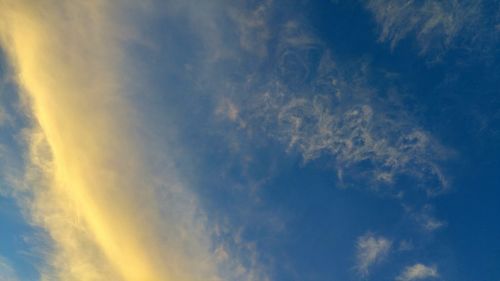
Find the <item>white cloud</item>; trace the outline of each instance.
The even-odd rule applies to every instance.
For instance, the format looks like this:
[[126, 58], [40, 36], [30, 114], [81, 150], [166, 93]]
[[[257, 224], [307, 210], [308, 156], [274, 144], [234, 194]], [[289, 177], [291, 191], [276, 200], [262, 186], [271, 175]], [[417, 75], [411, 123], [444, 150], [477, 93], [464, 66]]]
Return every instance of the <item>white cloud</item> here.
[[366, 0], [366, 6], [373, 15], [380, 27], [380, 40], [390, 42], [391, 47], [395, 47], [402, 39], [410, 35], [414, 35], [419, 43], [422, 52], [426, 52], [430, 48], [448, 48], [456, 38], [468, 30], [473, 27], [478, 19], [481, 1], [462, 1], [458, 0], [436, 1], [428, 0], [424, 1], [404, 0]]
[[[284, 144], [287, 151], [299, 153], [307, 163], [325, 155], [333, 161], [340, 186], [370, 186], [374, 189], [396, 185], [403, 178], [412, 178], [418, 187], [430, 194], [440, 193], [449, 186], [449, 182], [439, 163], [448, 157], [449, 153], [429, 132], [418, 126], [395, 94], [379, 93], [367, 84], [370, 68], [365, 61], [351, 61], [347, 64], [338, 63], [329, 49], [309, 30], [297, 21], [285, 21], [279, 28], [271, 30], [278, 42], [272, 52], [268, 52], [264, 61], [275, 61], [274, 67], [268, 71], [251, 67], [259, 64], [259, 58], [252, 57], [248, 68], [239, 68], [241, 79], [228, 80], [226, 75], [222, 77], [216, 76], [218, 72], [210, 71], [214, 76], [205, 81], [225, 81], [213, 86], [221, 95], [215, 98], [222, 101], [215, 111], [217, 115], [224, 116], [250, 135], [265, 135]], [[257, 7], [253, 13], [259, 16], [259, 23], [268, 22], [273, 9], [271, 2], [266, 2], [265, 9]], [[250, 34], [257, 33], [263, 24], [246, 24], [245, 29], [259, 29], [254, 32], [246, 30]], [[403, 195], [400, 190], [392, 190]], [[239, 60], [246, 58], [240, 55]]]
[[367, 276], [371, 267], [375, 264], [380, 262], [385, 259], [389, 252], [393, 242], [382, 236], [376, 236], [371, 233], [368, 233], [358, 238], [356, 246], [357, 251], [356, 256], [357, 261], [356, 268], [359, 273], [364, 276]]
[[401, 281], [405, 281], [422, 280], [426, 279], [435, 278], [439, 276], [439, 274], [436, 266], [435, 265], [429, 266], [424, 265], [420, 263], [414, 264], [416, 265], [406, 267], [404, 271], [396, 278], [396, 280]]
[[[194, 66], [196, 83], [213, 92], [219, 105], [213, 112], [220, 117], [224, 117], [236, 124], [250, 136], [265, 135], [284, 144], [287, 151], [300, 153], [306, 163], [323, 156], [329, 157], [335, 165], [339, 184], [343, 186], [370, 186], [374, 189], [396, 185], [401, 178], [412, 178], [418, 187], [430, 194], [438, 193], [449, 187], [449, 182], [439, 162], [448, 157], [447, 152], [431, 134], [417, 125], [403, 105], [370, 87], [367, 80], [370, 70], [365, 61], [341, 64], [336, 61], [328, 48], [301, 22], [286, 19], [271, 29], [269, 24], [277, 7], [273, 1], [265, 1], [259, 4], [237, 5], [222, 9], [211, 9], [201, 16], [197, 9], [188, 5], [189, 16], [196, 27], [209, 28], [214, 31], [199, 31], [201, 40], [206, 41], [207, 54], [224, 53], [211, 59], [204, 59], [199, 67]], [[225, 67], [221, 67], [220, 62], [236, 63], [238, 72], [237, 78]], [[274, 48], [268, 48], [269, 36], [276, 39]], [[260, 67], [271, 60], [274, 66], [269, 70]], [[234, 24], [227, 26], [221, 26], [220, 17]], [[227, 40], [226, 34], [236, 34], [237, 40]], [[250, 47], [256, 54], [248, 56]], [[400, 189], [393, 192], [402, 194]]]
[[[289, 151], [298, 151], [306, 162], [314, 160], [322, 156], [329, 156], [336, 164], [339, 183], [346, 186], [369, 183], [374, 189], [383, 186], [394, 186], [401, 176], [408, 176], [414, 178], [417, 185], [430, 194], [437, 193], [447, 188], [449, 183], [438, 163], [448, 153], [429, 133], [416, 125], [404, 110], [376, 97], [373, 90], [364, 85], [362, 75], [346, 78], [343, 73], [343, 69], [337, 66], [326, 50], [318, 65], [311, 65], [307, 58], [310, 46], [305, 46], [306, 50], [287, 49], [287, 56], [294, 58], [294, 63], [278, 66], [284, 75], [276, 81], [271, 82], [266, 90], [253, 95], [254, 100], [249, 104], [247, 99], [239, 106], [241, 119], [254, 129], [262, 129], [269, 135], [285, 144]], [[288, 79], [293, 79], [292, 83], [302, 83], [300, 93], [286, 85]], [[312, 72], [318, 73], [317, 77], [309, 77]]]

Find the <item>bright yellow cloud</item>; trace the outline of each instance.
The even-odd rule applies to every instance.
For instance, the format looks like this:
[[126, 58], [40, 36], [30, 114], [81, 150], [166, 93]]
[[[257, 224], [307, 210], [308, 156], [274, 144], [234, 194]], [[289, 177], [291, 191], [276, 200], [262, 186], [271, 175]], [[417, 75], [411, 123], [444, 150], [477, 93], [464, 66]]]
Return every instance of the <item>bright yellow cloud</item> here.
[[142, 141], [137, 129], [140, 123], [130, 102], [125, 84], [127, 69], [122, 39], [127, 37], [128, 23], [120, 19], [119, 10], [113, 4], [126, 5], [126, 1], [94, 0], [0, 0], [0, 29], [1, 43], [12, 65], [26, 101], [28, 114], [32, 116], [35, 125], [28, 135], [31, 150], [29, 156], [33, 173], [29, 174], [33, 197], [26, 206], [31, 211], [33, 222], [47, 230], [54, 243], [54, 250], [46, 255], [50, 266], [44, 272], [43, 280], [91, 280], [164, 281], [217, 280], [216, 266], [211, 260], [210, 239], [206, 237], [204, 221], [196, 215], [196, 198], [175, 180], [175, 171], [169, 171], [166, 179], [154, 174], [141, 145]]

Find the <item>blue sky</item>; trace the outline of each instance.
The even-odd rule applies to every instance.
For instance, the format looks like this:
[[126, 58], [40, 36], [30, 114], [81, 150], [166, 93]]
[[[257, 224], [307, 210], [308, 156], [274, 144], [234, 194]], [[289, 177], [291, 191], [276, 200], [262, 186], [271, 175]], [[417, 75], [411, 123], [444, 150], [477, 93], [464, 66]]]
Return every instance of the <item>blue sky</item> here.
[[500, 2], [493, 0], [404, 1], [400, 0], [202, 1], [64, 1], [0, 0], [0, 280], [122, 280], [126, 281], [175, 280], [251, 281], [328, 280], [426, 280], [500, 280], [500, 190], [500, 109], [499, 82]]

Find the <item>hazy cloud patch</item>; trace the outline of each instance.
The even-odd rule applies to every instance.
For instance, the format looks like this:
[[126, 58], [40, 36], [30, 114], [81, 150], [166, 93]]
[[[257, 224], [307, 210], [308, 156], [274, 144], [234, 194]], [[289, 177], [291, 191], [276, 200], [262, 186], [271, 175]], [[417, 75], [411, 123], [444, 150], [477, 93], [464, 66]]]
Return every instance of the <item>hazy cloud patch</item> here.
[[16, 272], [15, 271], [8, 261], [3, 257], [0, 256], [0, 280], [5, 281], [16, 281], [20, 280], [17, 276]]
[[440, 275], [439, 274], [437, 268], [435, 265], [428, 266], [420, 263], [414, 264], [416, 265], [406, 267], [402, 273], [395, 279], [398, 281], [403, 281], [424, 280], [436, 278]]
[[420, 210], [416, 210], [408, 206], [405, 206], [406, 211], [409, 215], [423, 231], [431, 233], [440, 229], [446, 226], [448, 224], [444, 221], [439, 219], [435, 216], [435, 212], [433, 206], [426, 204]]
[[358, 272], [363, 276], [368, 276], [370, 268], [374, 265], [384, 260], [387, 256], [392, 246], [392, 241], [386, 238], [381, 236], [377, 236], [371, 233], [367, 233], [357, 239], [356, 248], [356, 257], [357, 261], [356, 268]]

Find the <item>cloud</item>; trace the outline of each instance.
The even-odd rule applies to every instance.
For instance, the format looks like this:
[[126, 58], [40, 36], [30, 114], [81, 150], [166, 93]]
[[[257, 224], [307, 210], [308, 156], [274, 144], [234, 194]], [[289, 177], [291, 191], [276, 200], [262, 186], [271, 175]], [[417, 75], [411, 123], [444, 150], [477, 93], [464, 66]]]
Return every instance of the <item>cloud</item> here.
[[441, 228], [446, 225], [446, 223], [435, 218], [431, 216], [425, 216], [420, 219], [422, 220], [421, 222], [424, 229], [430, 232], [434, 231]]
[[252, 53], [261, 57], [265, 57], [268, 53], [267, 47], [267, 43], [271, 36], [268, 24], [266, 20], [269, 16], [270, 8], [272, 4], [272, 0], [265, 0], [260, 3], [249, 12], [238, 9], [229, 9], [229, 15], [233, 21], [237, 24], [239, 32], [239, 39], [240, 47], [247, 52]]
[[256, 244], [255, 242], [247, 241], [241, 237], [243, 230], [241, 227], [235, 231], [232, 225], [230, 226], [223, 227], [216, 225], [224, 235], [228, 235], [231, 239], [226, 239], [223, 244], [216, 249], [214, 258], [218, 260], [221, 265], [221, 271], [226, 278], [225, 280], [236, 280], [259, 281], [269, 281], [270, 278], [265, 270], [265, 266], [261, 265], [259, 261], [259, 255]]
[[[481, 1], [462, 1], [458, 0], [438, 1], [371, 0], [366, 0], [366, 7], [373, 15], [380, 27], [379, 36], [379, 41], [388, 41], [393, 49], [402, 39], [411, 35], [415, 36], [422, 53], [426, 53], [429, 49], [446, 49], [451, 46], [454, 41], [465, 33], [473, 32], [475, 35], [476, 29], [472, 28], [477, 25], [480, 14]], [[467, 34], [467, 38], [473, 35]]]
[[[213, 241], [207, 217], [196, 195], [180, 177], [170, 153], [176, 147], [161, 147], [148, 139], [155, 129], [141, 118], [134, 104], [138, 94], [130, 90], [141, 84], [139, 73], [133, 71], [133, 56], [125, 48], [137, 35], [138, 23], [122, 15], [132, 12], [137, 19], [143, 11], [131, 1], [56, 1], [14, 0], [0, 4], [0, 37], [25, 100], [25, 114], [31, 118], [32, 124], [25, 134], [29, 149], [26, 153], [27, 167], [25, 181], [16, 187], [24, 194], [20, 199], [32, 222], [46, 230], [54, 245], [46, 253], [47, 267], [41, 269], [44, 278], [54, 280], [267, 280], [259, 264], [257, 246], [233, 233], [232, 226], [226, 226], [230, 241]], [[168, 1], [178, 8], [167, 11], [180, 17], [185, 12], [202, 38], [207, 57], [201, 63], [199, 85], [220, 86], [215, 93], [230, 91], [228, 95], [213, 96], [221, 101], [215, 112], [226, 117], [250, 134], [265, 135], [282, 143], [286, 150], [299, 152], [307, 163], [325, 155], [334, 160], [340, 183], [348, 185], [359, 180], [367, 187], [395, 186], [400, 177], [411, 176], [429, 192], [440, 191], [449, 185], [439, 163], [444, 151], [430, 133], [417, 126], [404, 109], [390, 110], [394, 104], [385, 102], [366, 83], [366, 63], [354, 63], [359, 69], [354, 71], [337, 62], [329, 50], [297, 22], [287, 21], [278, 32], [278, 49], [266, 48], [273, 31], [268, 26], [272, 1], [266, 1], [248, 13], [232, 10], [224, 14], [215, 2]], [[370, 267], [384, 258], [391, 248], [391, 240], [367, 234], [358, 240], [358, 270], [367, 274]], [[228, 79], [217, 63], [235, 58], [241, 68], [235, 80]], [[277, 66], [270, 71], [255, 71], [263, 57]], [[231, 41], [224, 36], [237, 29], [238, 40]], [[237, 54], [253, 53], [250, 64]], [[236, 25], [221, 25], [222, 19], [232, 19]]]
[[[358, 185], [369, 185], [374, 189], [385, 186], [396, 186], [399, 181], [406, 177], [415, 178], [416, 185], [430, 194], [440, 193], [449, 186], [449, 182], [439, 163], [448, 157], [448, 151], [424, 129], [417, 126], [402, 106], [390, 102], [365, 83], [363, 73], [356, 72], [350, 73], [337, 64], [328, 50], [324, 50], [321, 46], [306, 45], [297, 49], [289, 48], [283, 53], [282, 61], [278, 64], [279, 76], [270, 81], [259, 81], [266, 86], [261, 86], [249, 99], [237, 97], [232, 97], [232, 101], [239, 109], [239, 115], [250, 130], [262, 131], [271, 137], [285, 144], [288, 151], [301, 153], [305, 163], [326, 156], [334, 160], [340, 185], [349, 186]], [[310, 60], [313, 55], [320, 59], [316, 62]]]
[[396, 278], [396, 280], [401, 281], [406, 281], [421, 280], [435, 278], [439, 276], [438, 271], [436, 266], [427, 266], [419, 263], [415, 264], [416, 265], [406, 267], [404, 271]]
[[[453, 153], [438, 142], [431, 133], [422, 128], [398, 98], [397, 89], [387, 92], [379, 91], [368, 82], [372, 73], [369, 63], [363, 59], [348, 62], [338, 59], [330, 49], [302, 22], [285, 18], [269, 27], [276, 7], [271, 0], [260, 5], [255, 5], [254, 9], [228, 13], [247, 16], [228, 17], [235, 22], [228, 27], [222, 26], [212, 19], [199, 26], [217, 26], [219, 42], [210, 41], [207, 45], [214, 49], [209, 54], [229, 49], [229, 54], [240, 54], [236, 56], [220, 56], [215, 60], [206, 60], [199, 66], [192, 69], [201, 69], [194, 80], [212, 95], [218, 105], [213, 111], [219, 119], [224, 116], [235, 124], [241, 137], [258, 137], [261, 143], [263, 134], [270, 140], [282, 143], [287, 152], [300, 154], [306, 163], [320, 158], [329, 159], [335, 168], [339, 186], [367, 186], [374, 189], [402, 194], [408, 186], [408, 178], [418, 188], [430, 195], [441, 193], [450, 186], [450, 180], [441, 165]], [[244, 44], [226, 44], [221, 33], [236, 34], [243, 37], [249, 34], [258, 35], [264, 27], [276, 40], [267, 41], [262, 36], [249, 41], [262, 45], [262, 53], [256, 56], [249, 55]], [[243, 32], [235, 31], [232, 26], [247, 30]], [[246, 38], [241, 38], [237, 42], [248, 42]], [[247, 24], [255, 21], [259, 24]]]
[[372, 266], [384, 260], [387, 256], [392, 246], [392, 242], [386, 238], [381, 236], [376, 236], [371, 233], [367, 233], [357, 239], [356, 250], [357, 251], [356, 256], [357, 261], [356, 268], [359, 273], [363, 276], [369, 275], [369, 271]]
[[[190, 7], [189, 14], [192, 24], [189, 31], [197, 34], [203, 43], [204, 57], [189, 68], [194, 81], [205, 95], [215, 100], [212, 110], [217, 120], [224, 118], [233, 124], [235, 138], [248, 138], [243, 140], [231, 138], [237, 145], [257, 139], [259, 144], [280, 143], [287, 152], [300, 155], [306, 163], [325, 158], [337, 173], [339, 186], [368, 188], [401, 194], [415, 187], [429, 194], [441, 193], [451, 185], [440, 163], [449, 156], [448, 152], [430, 132], [421, 127], [398, 97], [397, 89], [392, 94], [377, 90], [369, 82], [371, 71], [369, 63], [365, 60], [347, 62], [335, 57], [334, 53], [300, 22], [272, 18], [274, 6], [270, 0], [256, 5], [247, 12], [240, 10], [230, 10], [228, 18], [226, 9], [216, 9], [203, 15], [197, 9]], [[359, 271], [368, 273], [369, 268], [384, 257], [391, 247], [390, 241], [382, 237], [373, 237], [372, 244], [380, 252], [366, 252], [364, 263], [360, 262]], [[225, 245], [216, 249], [218, 260], [228, 260], [225, 256], [235, 249]], [[224, 137], [230, 138], [228, 130], [223, 130]], [[228, 43], [227, 34], [234, 35]], [[277, 21], [269, 28], [272, 19]]]
[[5, 281], [15, 281], [20, 280], [17, 276], [16, 272], [15, 271], [11, 266], [6, 259], [0, 256], [0, 280]]
[[414, 220], [424, 231], [428, 232], [432, 232], [440, 229], [446, 226], [447, 223], [435, 217], [433, 207], [430, 205], [424, 205], [422, 209], [417, 211], [411, 209], [413, 208], [406, 207], [406, 210]]
[[[9, 69], [4, 57], [0, 47], [0, 130], [4, 130], [7, 131], [14, 128], [17, 124], [21, 122], [20, 118], [15, 113], [19, 108], [20, 104], [16, 92], [16, 84], [13, 80], [12, 74]], [[4, 139], [3, 143], [6, 143], [5, 139], [8, 138], [8, 133], [6, 133], [0, 138]]]
[[[140, 83], [140, 76], [133, 70], [133, 60], [125, 48], [136, 36], [140, 25], [131, 18], [124, 17], [132, 11], [137, 18], [144, 8], [129, 1], [46, 1], [16, 0], [1, 2], [0, 7], [0, 42], [12, 67], [24, 101], [24, 112], [31, 120], [30, 127], [23, 130], [28, 149], [25, 153], [27, 166], [24, 181], [15, 182], [17, 195], [31, 222], [47, 232], [51, 245], [44, 254], [45, 265], [41, 265], [40, 271], [44, 280], [221, 280], [218, 263], [213, 258], [215, 249], [208, 226], [205, 212], [201, 210], [198, 198], [180, 178], [166, 147], [159, 147], [150, 138], [154, 129], [141, 119], [134, 105], [134, 94], [132, 84]], [[251, 280], [243, 274], [239, 280]]]

